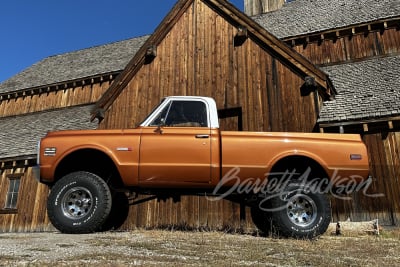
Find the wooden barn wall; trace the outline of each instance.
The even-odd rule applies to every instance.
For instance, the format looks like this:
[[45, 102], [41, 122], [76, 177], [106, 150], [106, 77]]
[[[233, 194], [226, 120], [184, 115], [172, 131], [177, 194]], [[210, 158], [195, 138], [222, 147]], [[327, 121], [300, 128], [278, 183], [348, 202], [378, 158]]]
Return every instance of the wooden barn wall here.
[[[33, 178], [31, 167], [27, 166], [21, 167], [13, 167], [0, 169], [0, 232], [20, 232], [41, 231], [54, 230], [49, 221], [46, 214], [46, 201], [48, 193], [47, 186], [40, 184]], [[107, 81], [102, 83], [97, 83], [76, 87], [67, 88], [60, 90], [55, 90], [38, 94], [32, 95], [21, 96], [0, 101], [0, 117], [12, 116], [48, 110], [89, 103], [94, 103], [104, 92], [110, 85], [111, 81]], [[10, 210], [4, 209], [10, 180], [10, 176], [16, 175], [21, 177], [16, 210]]]
[[341, 37], [337, 39], [326, 39], [319, 42], [315, 42], [298, 45], [292, 48], [310, 60], [314, 64], [319, 65], [337, 63], [355, 60], [359, 60], [375, 56], [381, 56], [393, 54], [398, 54], [400, 51], [400, 31], [395, 28], [390, 28], [381, 31], [371, 32], [364, 34], [360, 34]]
[[[47, 186], [38, 183], [32, 176], [32, 167], [20, 167], [18, 168], [4, 169], [0, 171], [0, 232], [19, 232], [42, 231], [54, 230], [49, 221], [46, 214], [46, 201], [48, 193], [48, 189]], [[17, 209], [9, 214], [10, 210], [4, 209], [10, 180], [9, 175], [16, 175], [20, 176], [20, 185], [17, 202]]]
[[304, 80], [284, 65], [268, 51], [260, 47], [258, 43], [248, 38], [241, 46], [234, 46], [233, 41], [236, 31], [236, 27], [230, 24], [201, 1], [195, 1], [157, 48], [157, 57], [149, 64], [143, 66], [106, 113], [105, 118], [98, 128], [131, 128], [141, 121], [164, 96], [173, 95], [194, 95], [211, 96], [216, 100], [218, 108], [242, 106], [244, 116], [244, 130], [303, 131], [311, 131], [314, 126], [318, 111], [315, 110], [313, 93], [307, 96], [301, 96], [300, 88]]
[[[397, 225], [400, 218], [400, 188], [399, 184], [400, 174], [400, 132], [368, 134], [363, 136], [363, 141], [366, 143], [370, 159], [371, 176], [373, 177], [372, 183], [367, 191], [361, 190], [353, 195], [353, 199], [349, 201], [332, 198], [334, 220], [345, 220], [349, 218], [356, 221], [361, 221], [377, 219], [384, 224]], [[383, 194], [383, 197], [377, 197], [378, 194]]]
[[[386, 197], [378, 198], [365, 197], [363, 193], [356, 194], [353, 200], [347, 201], [332, 198], [333, 210], [333, 221], [350, 219], [359, 221], [379, 218], [383, 223], [390, 224], [398, 224], [400, 212], [399, 208], [400, 198], [400, 183], [399, 185], [400, 173], [399, 157], [400, 151], [400, 140], [399, 133], [379, 133], [364, 135], [364, 141], [367, 145], [371, 160], [370, 166], [371, 172], [375, 179], [370, 191], [374, 193], [383, 193]], [[317, 42], [298, 45], [293, 48], [312, 62], [317, 65], [329, 65], [339, 64], [345, 62], [367, 59], [372, 57], [400, 54], [400, 31], [395, 28], [389, 28], [384, 30], [348, 36], [344, 36], [335, 40], [327, 39]], [[364, 134], [362, 131], [357, 133]]]
[[[242, 106], [243, 111], [243, 129], [253, 131], [290, 131], [311, 132], [317, 119], [313, 93], [307, 96], [301, 96], [300, 88], [303, 83], [302, 79], [255, 41], [250, 38], [240, 45], [234, 46], [233, 41], [237, 29], [201, 1], [194, 1], [193, 5], [187, 10], [157, 48], [157, 55], [152, 62], [143, 66], [113, 103], [99, 127], [103, 129], [112, 128], [130, 128], [136, 126], [164, 96], [175, 95], [197, 95], [214, 97], [219, 108]], [[223, 228], [253, 227], [248, 208], [226, 200], [220, 201], [209, 201], [205, 197], [185, 196], [178, 202], [174, 203], [172, 199], [164, 201], [151, 200], [132, 205], [127, 219], [121, 229], [131, 229], [137, 227], [151, 227], [170, 226]], [[238, 129], [232, 123], [224, 128]]]
[[109, 81], [101, 83], [92, 84], [76, 87], [68, 88], [60, 90], [56, 90], [39, 94], [24, 96], [20, 96], [16, 98], [7, 99], [0, 101], [0, 117], [12, 116], [36, 112], [46, 110], [55, 109], [96, 102], [99, 98], [110, 85]]

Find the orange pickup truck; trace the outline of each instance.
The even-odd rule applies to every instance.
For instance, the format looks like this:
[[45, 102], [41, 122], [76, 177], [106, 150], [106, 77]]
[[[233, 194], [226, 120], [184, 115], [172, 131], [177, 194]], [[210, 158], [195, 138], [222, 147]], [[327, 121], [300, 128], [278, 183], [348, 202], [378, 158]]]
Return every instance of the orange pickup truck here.
[[137, 193], [157, 195], [204, 194], [218, 198], [234, 197], [244, 200], [250, 205], [254, 223], [262, 232], [272, 228], [283, 236], [312, 237], [325, 232], [331, 219], [329, 193], [340, 191], [362, 184], [369, 172], [367, 151], [359, 135], [343, 134], [220, 131], [217, 108], [214, 100], [207, 97], [173, 96], [165, 98], [136, 129], [62, 131], [50, 132], [39, 142], [38, 165], [34, 170], [37, 179], [51, 187], [47, 207], [49, 219], [56, 228], [65, 233], [87, 233], [101, 230], [113, 207], [113, 196], [115, 192]]

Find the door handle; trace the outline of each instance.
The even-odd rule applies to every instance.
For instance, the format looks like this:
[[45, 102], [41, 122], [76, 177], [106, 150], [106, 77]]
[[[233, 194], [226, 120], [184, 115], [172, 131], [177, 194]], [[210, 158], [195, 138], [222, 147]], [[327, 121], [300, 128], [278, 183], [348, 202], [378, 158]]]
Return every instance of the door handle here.
[[210, 138], [209, 137], [209, 135], [207, 134], [199, 134], [195, 136], [195, 138], [202, 139]]

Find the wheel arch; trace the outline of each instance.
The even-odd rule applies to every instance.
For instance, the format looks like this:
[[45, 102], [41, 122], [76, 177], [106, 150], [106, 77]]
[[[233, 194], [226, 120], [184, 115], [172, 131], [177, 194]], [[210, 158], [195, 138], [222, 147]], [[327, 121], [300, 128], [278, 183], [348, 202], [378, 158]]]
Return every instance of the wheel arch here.
[[322, 166], [327, 166], [319, 159], [315, 159], [315, 158], [305, 154], [295, 154], [297, 155], [289, 154], [291, 155], [286, 154], [278, 158], [276, 158], [270, 169], [270, 173], [283, 172], [288, 171], [290, 172], [296, 169], [296, 173], [304, 174], [309, 166], [311, 169], [310, 178], [318, 178], [322, 179], [325, 178], [329, 178], [327, 170]]
[[62, 157], [62, 159], [58, 162], [54, 172], [54, 183], [69, 173], [77, 171], [85, 171], [93, 173], [97, 175], [107, 182], [107, 183], [111, 183], [115, 186], [122, 186], [122, 181], [117, 165], [111, 157], [103, 151], [99, 149], [95, 148], [81, 148], [70, 152]]

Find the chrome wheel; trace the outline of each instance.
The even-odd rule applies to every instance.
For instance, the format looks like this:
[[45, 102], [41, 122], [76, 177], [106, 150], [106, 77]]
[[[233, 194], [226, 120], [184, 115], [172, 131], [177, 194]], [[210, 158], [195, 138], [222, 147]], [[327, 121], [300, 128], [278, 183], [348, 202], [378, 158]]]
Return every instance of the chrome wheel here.
[[67, 191], [61, 201], [61, 206], [63, 214], [67, 217], [71, 219], [79, 219], [85, 216], [90, 212], [92, 208], [93, 198], [91, 192], [87, 189], [83, 187], [73, 187]]
[[317, 217], [317, 206], [314, 200], [310, 197], [306, 195], [302, 194], [297, 194], [289, 199], [286, 207], [287, 215], [291, 222], [297, 226], [306, 227], [314, 223]]

